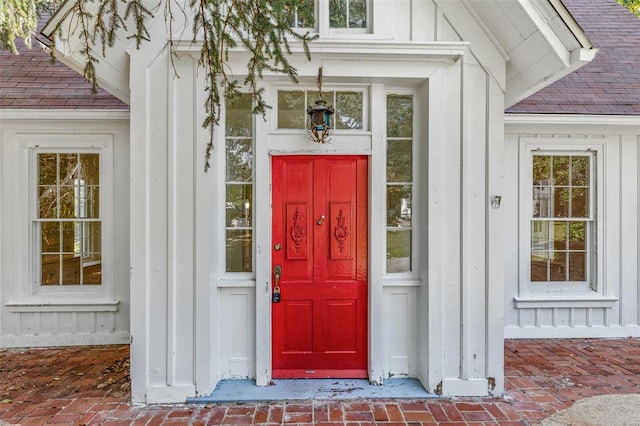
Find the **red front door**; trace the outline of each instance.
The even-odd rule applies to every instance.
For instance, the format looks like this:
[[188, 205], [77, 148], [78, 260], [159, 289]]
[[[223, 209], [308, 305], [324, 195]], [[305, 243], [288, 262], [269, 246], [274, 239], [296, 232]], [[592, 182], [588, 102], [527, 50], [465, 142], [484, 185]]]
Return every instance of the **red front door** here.
[[[368, 165], [366, 156], [285, 156], [273, 158], [273, 221], [272, 272], [279, 266], [282, 273], [279, 280], [280, 302], [272, 302], [273, 362], [273, 378], [311, 377], [326, 378], [367, 377], [367, 263]], [[272, 273], [273, 286], [276, 280]]]

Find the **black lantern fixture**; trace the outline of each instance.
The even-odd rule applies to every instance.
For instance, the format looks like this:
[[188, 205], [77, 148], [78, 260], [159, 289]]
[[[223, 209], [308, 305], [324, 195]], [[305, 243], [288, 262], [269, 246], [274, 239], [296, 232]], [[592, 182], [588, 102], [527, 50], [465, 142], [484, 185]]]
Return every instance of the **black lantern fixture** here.
[[332, 132], [331, 123], [331, 117], [334, 113], [334, 109], [332, 105], [327, 107], [327, 102], [322, 99], [322, 67], [320, 67], [318, 71], [318, 100], [315, 101], [315, 106], [309, 106], [307, 109], [307, 113], [310, 118], [309, 130], [308, 131], [310, 139], [314, 142], [319, 143], [326, 143], [330, 142], [330, 136]]

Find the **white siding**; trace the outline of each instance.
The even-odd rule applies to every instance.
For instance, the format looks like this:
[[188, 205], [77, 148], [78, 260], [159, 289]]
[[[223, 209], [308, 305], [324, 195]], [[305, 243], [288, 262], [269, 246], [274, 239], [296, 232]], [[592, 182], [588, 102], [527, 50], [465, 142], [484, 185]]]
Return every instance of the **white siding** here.
[[[505, 154], [506, 184], [505, 231], [505, 336], [514, 338], [593, 337], [620, 337], [640, 335], [638, 316], [638, 270], [639, 254], [638, 222], [639, 160], [640, 126], [634, 117], [569, 117], [519, 116], [515, 115], [508, 118]], [[580, 144], [598, 143], [603, 145], [603, 167], [597, 170], [601, 184], [596, 190], [596, 197], [603, 197], [603, 211], [597, 211], [598, 226], [602, 227], [603, 238], [595, 244], [601, 245], [602, 261], [602, 279], [597, 284], [605, 301], [572, 301], [569, 293], [561, 301], [553, 300], [535, 302], [518, 308], [513, 299], [524, 294], [527, 285], [519, 280], [523, 242], [519, 241], [518, 226], [521, 219], [518, 211], [520, 164], [520, 146], [524, 140], [545, 140], [554, 139], [560, 145], [570, 143], [580, 150]]]

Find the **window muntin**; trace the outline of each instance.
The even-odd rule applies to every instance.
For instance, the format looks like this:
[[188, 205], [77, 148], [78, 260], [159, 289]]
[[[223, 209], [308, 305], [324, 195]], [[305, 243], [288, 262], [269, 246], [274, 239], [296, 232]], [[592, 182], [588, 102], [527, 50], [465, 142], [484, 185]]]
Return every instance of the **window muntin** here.
[[[364, 93], [360, 91], [327, 91], [322, 93], [322, 98], [330, 105], [334, 106], [335, 112], [331, 121], [332, 129], [337, 130], [364, 130]], [[309, 117], [306, 112], [307, 107], [314, 104], [319, 98], [318, 93], [313, 91], [293, 90], [279, 90], [278, 95], [278, 129], [307, 129], [309, 125]]]
[[225, 139], [226, 162], [225, 167], [225, 235], [226, 247], [225, 268], [226, 272], [253, 272], [253, 266], [253, 120], [251, 95], [243, 94], [236, 100], [226, 102]]
[[36, 211], [33, 221], [36, 236], [38, 273], [37, 284], [46, 286], [77, 285], [102, 285], [102, 224], [100, 208], [100, 153], [68, 152], [39, 152], [36, 157], [37, 188]]
[[595, 154], [591, 152], [534, 152], [532, 156], [532, 203], [530, 231], [530, 279], [532, 283], [557, 285], [562, 283], [570, 285], [579, 283], [593, 285], [593, 274], [595, 250], [595, 205], [594, 170]]
[[413, 96], [391, 94], [387, 96], [386, 179], [386, 269], [388, 273], [412, 272], [412, 229], [413, 169], [413, 114], [414, 110]]

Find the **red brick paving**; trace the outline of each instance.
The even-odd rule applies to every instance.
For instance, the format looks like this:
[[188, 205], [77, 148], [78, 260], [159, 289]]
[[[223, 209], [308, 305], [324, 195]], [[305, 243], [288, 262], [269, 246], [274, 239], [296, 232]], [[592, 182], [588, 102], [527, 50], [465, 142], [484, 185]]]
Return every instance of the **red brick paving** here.
[[128, 346], [107, 346], [39, 349], [0, 349], [0, 419], [13, 424], [32, 425], [253, 425], [381, 425], [457, 425], [461, 426], [480, 425], [522, 425], [535, 424], [549, 415], [572, 405], [576, 400], [595, 395], [606, 394], [640, 393], [640, 339], [569, 339], [565, 340], [510, 340], [505, 343], [506, 394], [504, 398], [469, 398], [414, 400], [380, 400], [263, 402], [236, 404], [129, 406]]

